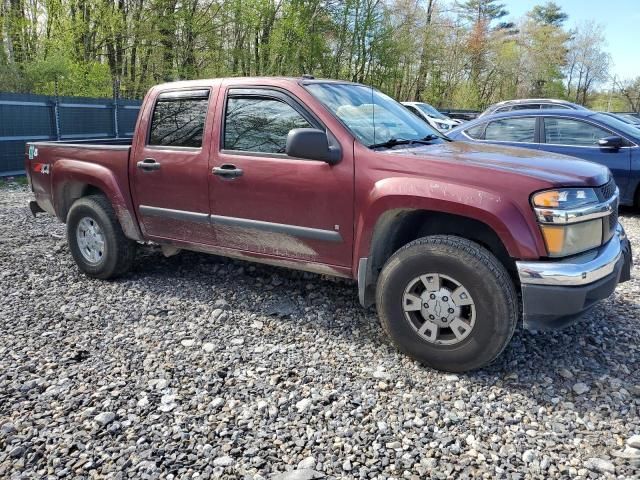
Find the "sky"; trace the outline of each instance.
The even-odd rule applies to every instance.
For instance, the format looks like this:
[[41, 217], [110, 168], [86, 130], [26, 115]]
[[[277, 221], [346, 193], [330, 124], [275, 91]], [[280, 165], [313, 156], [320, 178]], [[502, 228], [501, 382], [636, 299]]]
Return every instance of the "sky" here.
[[[618, 80], [634, 78], [640, 75], [640, 0], [555, 0], [569, 16], [566, 27], [573, 28], [583, 22], [593, 20], [597, 23], [603, 25], [607, 44], [606, 50], [612, 55], [613, 63], [612, 73], [617, 76]], [[522, 16], [536, 4], [545, 4], [546, 0], [531, 1], [519, 0], [502, 0], [510, 14], [511, 18], [516, 19]]]

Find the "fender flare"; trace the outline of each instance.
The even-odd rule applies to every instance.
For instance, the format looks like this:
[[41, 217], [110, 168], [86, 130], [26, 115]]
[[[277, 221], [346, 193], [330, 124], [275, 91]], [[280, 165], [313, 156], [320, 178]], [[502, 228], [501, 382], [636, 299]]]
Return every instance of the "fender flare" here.
[[125, 235], [132, 240], [142, 241], [143, 237], [133, 210], [133, 206], [128, 193], [123, 192], [114, 173], [106, 167], [98, 164], [90, 163], [69, 159], [59, 159], [52, 170], [53, 202], [56, 214], [61, 221], [66, 223], [66, 218], [73, 201], [83, 196], [87, 188], [94, 187], [103, 192], [113, 207]]
[[370, 290], [374, 276], [373, 243], [382, 241], [400, 213], [411, 211], [420, 211], [449, 214], [458, 216], [481, 223], [490, 229], [502, 243], [509, 257], [513, 259], [536, 259], [545, 254], [545, 247], [533, 216], [528, 216], [508, 196], [495, 192], [482, 191], [477, 188], [443, 183], [425, 182], [419, 179], [403, 178], [392, 178], [379, 181], [367, 197], [367, 203], [356, 223], [354, 256], [352, 268], [358, 280], [359, 294], [362, 305], [371, 304], [364, 299], [372, 297]]

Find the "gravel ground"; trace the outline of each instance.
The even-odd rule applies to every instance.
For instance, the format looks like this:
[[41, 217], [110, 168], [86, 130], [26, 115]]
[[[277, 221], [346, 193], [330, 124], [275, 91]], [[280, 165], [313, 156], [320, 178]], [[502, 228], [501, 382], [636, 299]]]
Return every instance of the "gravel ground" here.
[[[534, 334], [518, 330], [504, 354], [490, 368], [464, 375], [447, 375], [425, 368], [395, 351], [384, 338], [374, 313], [360, 309], [354, 283], [187, 252], [166, 260], [156, 248], [144, 247], [131, 274], [115, 282], [96, 281], [79, 274], [67, 248], [63, 226], [47, 214], [33, 219], [25, 206], [29, 196], [24, 186], [0, 186], [0, 478], [81, 477], [138, 478], [483, 478], [640, 478], [640, 268], [634, 267], [635, 279], [619, 287], [615, 295], [594, 311], [591, 317], [564, 331]], [[640, 249], [640, 216], [628, 211], [621, 217], [637, 253]]]

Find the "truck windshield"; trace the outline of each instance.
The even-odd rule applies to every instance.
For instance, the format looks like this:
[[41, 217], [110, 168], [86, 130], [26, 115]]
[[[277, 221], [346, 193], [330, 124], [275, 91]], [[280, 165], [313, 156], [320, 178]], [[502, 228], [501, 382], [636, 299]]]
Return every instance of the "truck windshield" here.
[[392, 148], [396, 146], [419, 145], [426, 143], [442, 143], [446, 138], [412, 113], [402, 105], [386, 95], [374, 89], [363, 85], [332, 83], [311, 83], [305, 87], [336, 116], [356, 137], [361, 143], [371, 148]]

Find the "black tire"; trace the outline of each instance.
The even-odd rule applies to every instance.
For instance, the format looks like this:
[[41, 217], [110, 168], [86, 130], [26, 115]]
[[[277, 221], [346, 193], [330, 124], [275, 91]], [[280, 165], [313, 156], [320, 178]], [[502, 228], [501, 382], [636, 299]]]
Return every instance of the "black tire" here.
[[[80, 270], [90, 277], [102, 279], [109, 279], [117, 277], [127, 272], [133, 264], [136, 248], [136, 242], [129, 239], [125, 236], [113, 208], [107, 198], [102, 195], [92, 195], [81, 198], [74, 202], [69, 211], [67, 218], [67, 235], [69, 247], [72, 255]], [[97, 223], [103, 234], [105, 247], [104, 256], [97, 262], [90, 262], [83, 254], [76, 234], [79, 222], [84, 218], [88, 218]]]
[[[452, 372], [461, 372], [476, 369], [487, 365], [500, 355], [512, 337], [519, 317], [519, 306], [514, 285], [505, 268], [488, 250], [473, 242], [459, 237], [444, 235], [436, 235], [418, 239], [401, 248], [387, 261], [378, 279], [376, 295], [377, 310], [382, 326], [393, 342], [400, 350], [422, 363], [435, 369]], [[452, 345], [435, 344], [436, 336], [429, 341], [418, 334], [416, 328], [405, 314], [404, 303], [405, 290], [415, 278], [428, 273], [433, 273], [453, 278], [467, 290], [474, 302], [474, 324], [467, 337]], [[445, 327], [437, 331], [454, 333]]]

